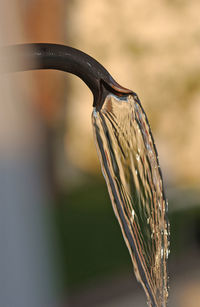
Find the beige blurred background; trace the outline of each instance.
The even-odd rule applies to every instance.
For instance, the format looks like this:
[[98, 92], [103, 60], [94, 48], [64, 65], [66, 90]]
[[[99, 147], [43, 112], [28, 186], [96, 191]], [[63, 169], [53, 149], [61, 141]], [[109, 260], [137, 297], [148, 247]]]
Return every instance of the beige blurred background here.
[[[120, 84], [135, 91], [139, 96], [149, 119], [158, 151], [169, 200], [170, 212], [175, 212], [172, 218], [172, 243], [175, 251], [170, 264], [171, 288], [171, 300], [168, 306], [185, 307], [199, 307], [200, 270], [199, 259], [199, 210], [191, 213], [190, 209], [200, 205], [200, 165], [199, 161], [200, 143], [199, 133], [200, 129], [200, 62], [199, 58], [200, 22], [199, 15], [200, 1], [168, 0], [150, 2], [146, 0], [128, 0], [102, 1], [86, 0], [12, 0], [8, 2], [1, 1], [1, 26], [2, 32], [1, 45], [35, 42], [49, 42], [65, 44], [82, 50], [98, 60]], [[30, 96], [34, 106], [34, 115], [42, 129], [41, 133], [44, 137], [46, 157], [50, 190], [59, 209], [59, 195], [72, 190], [76, 196], [80, 193], [79, 204], [92, 188], [83, 184], [88, 181], [102, 180], [93, 139], [91, 123], [92, 96], [87, 87], [77, 77], [54, 71], [36, 71], [34, 72], [20, 73], [17, 78], [22, 96]], [[113, 306], [145, 306], [145, 298], [143, 292], [133, 279], [129, 262], [129, 271], [117, 270], [107, 279], [101, 276], [100, 280], [90, 278], [88, 283], [83, 281], [66, 301], [65, 306], [81, 307], [88, 306], [108, 307]], [[77, 215], [70, 217], [70, 195], [58, 214], [64, 215], [63, 207], [67, 207], [69, 218], [63, 219], [61, 223], [69, 223], [70, 227], [77, 223]], [[81, 210], [74, 200], [73, 210]], [[83, 185], [85, 190], [83, 197], [79, 189]], [[92, 215], [92, 211], [86, 210], [83, 214]], [[19, 111], [16, 124], [21, 122]], [[70, 257], [75, 259], [76, 248]], [[66, 289], [66, 296], [70, 296], [70, 290]], [[95, 250], [96, 246], [94, 241], [91, 249]], [[87, 268], [87, 264], [83, 263], [80, 265]], [[81, 269], [77, 266], [77, 271]]]
[[[199, 135], [200, 125], [200, 88], [199, 77], [200, 71], [199, 50], [200, 21], [198, 17], [199, 7], [199, 1], [188, 2], [184, 1], [156, 1], [150, 4], [148, 0], [123, 1], [119, 0], [113, 1], [73, 1], [68, 8], [67, 29], [69, 44], [82, 49], [93, 56], [105, 66], [119, 83], [135, 91], [139, 96], [148, 115], [158, 149], [162, 167], [165, 175], [165, 179], [178, 185], [194, 185], [199, 186], [200, 180], [200, 165], [199, 161], [200, 141]], [[81, 167], [96, 171], [97, 168], [92, 166], [91, 161], [95, 161], [96, 153], [82, 144], [81, 140], [85, 140], [85, 134], [92, 143], [90, 119], [91, 98], [86, 87], [75, 79], [71, 81], [72, 91], [68, 96], [70, 102], [70, 114], [68, 120], [70, 133], [68, 137], [70, 145], [69, 154], [73, 162]], [[76, 151], [79, 156], [77, 160]]]

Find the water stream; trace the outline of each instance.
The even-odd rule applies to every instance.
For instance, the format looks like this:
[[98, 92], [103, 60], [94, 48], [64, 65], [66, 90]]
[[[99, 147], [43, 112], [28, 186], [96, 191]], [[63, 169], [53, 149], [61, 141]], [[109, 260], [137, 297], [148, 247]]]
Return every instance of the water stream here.
[[167, 218], [167, 204], [164, 193], [162, 177], [157, 154], [149, 124], [146, 115], [136, 94], [130, 95], [120, 98], [112, 94], [108, 94], [100, 110], [94, 108], [92, 115], [92, 120], [97, 149], [103, 174], [105, 178], [114, 211], [119, 223], [127, 246], [131, 257], [136, 277], [143, 287], [147, 296], [148, 306], [165, 307], [167, 303], [168, 291], [167, 282], [168, 278], [167, 273], [167, 260], [169, 252], [169, 228]]

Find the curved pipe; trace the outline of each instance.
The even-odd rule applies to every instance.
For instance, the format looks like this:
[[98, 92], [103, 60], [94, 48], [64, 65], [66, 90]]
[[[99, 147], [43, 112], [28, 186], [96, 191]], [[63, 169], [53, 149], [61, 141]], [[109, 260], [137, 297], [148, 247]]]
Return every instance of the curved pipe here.
[[93, 58], [81, 51], [71, 47], [56, 44], [40, 43], [33, 43], [31, 44], [24, 44], [5, 47], [4, 52], [8, 61], [9, 59], [9, 55], [15, 58], [16, 63], [14, 67], [11, 67], [9, 71], [18, 71], [42, 69], [53, 69], [68, 72], [76, 75], [82, 79], [90, 89], [92, 91], [94, 98], [93, 106], [95, 106], [100, 110], [106, 95], [110, 92], [120, 96], [128, 95], [134, 92], [121, 86], [117, 83], [103, 66]]

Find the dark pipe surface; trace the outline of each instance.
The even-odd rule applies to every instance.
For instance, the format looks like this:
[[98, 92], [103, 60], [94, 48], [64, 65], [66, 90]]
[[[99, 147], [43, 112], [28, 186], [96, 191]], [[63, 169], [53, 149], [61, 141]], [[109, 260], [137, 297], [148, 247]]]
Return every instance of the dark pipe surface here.
[[53, 69], [68, 72], [76, 75], [82, 79], [85, 82], [92, 92], [94, 97], [94, 101], [93, 105], [100, 110], [106, 95], [110, 92], [120, 96], [128, 95], [133, 93], [132, 91], [121, 86], [117, 83], [103, 66], [93, 58], [81, 51], [71, 47], [56, 44], [40, 43], [33, 43], [31, 44], [24, 44], [4, 47], [4, 61], [9, 60], [9, 55], [15, 58], [15, 65], [8, 70], [11, 71], [18, 71], [42, 69]]

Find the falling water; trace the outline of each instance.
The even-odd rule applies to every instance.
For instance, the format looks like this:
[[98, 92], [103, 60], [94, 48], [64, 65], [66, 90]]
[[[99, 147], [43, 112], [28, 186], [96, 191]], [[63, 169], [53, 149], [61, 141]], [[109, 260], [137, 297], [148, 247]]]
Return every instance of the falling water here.
[[165, 307], [167, 303], [168, 292], [167, 287], [167, 270], [166, 265], [169, 252], [169, 228], [166, 215], [167, 209], [167, 204], [164, 193], [162, 177], [156, 150], [148, 121], [137, 95], [134, 93], [125, 97], [118, 97], [112, 94], [107, 95], [101, 109], [94, 108], [92, 116], [93, 127], [97, 149], [104, 177], [105, 177], [114, 211], [119, 223], [132, 260], [135, 273], [137, 279], [142, 285], [146, 293], [149, 306]]

